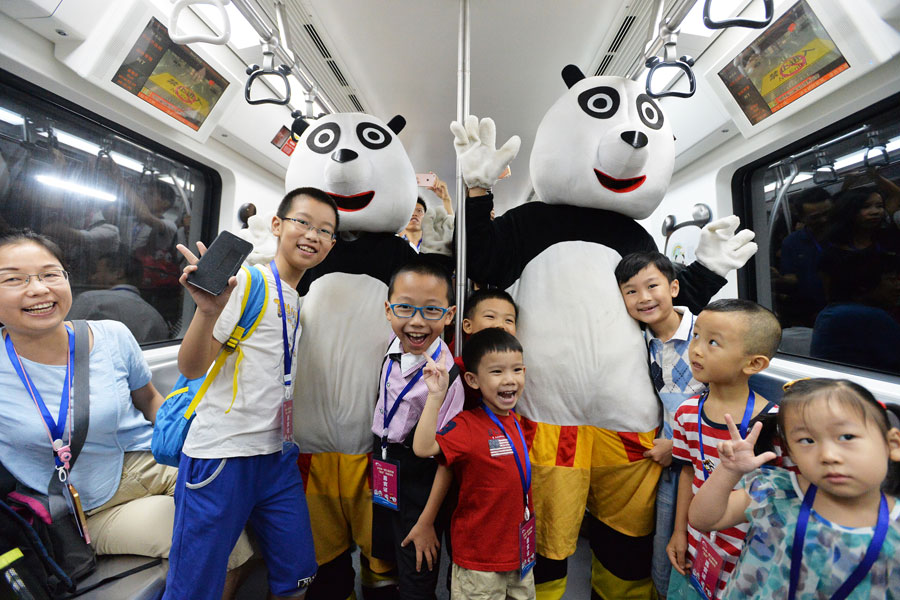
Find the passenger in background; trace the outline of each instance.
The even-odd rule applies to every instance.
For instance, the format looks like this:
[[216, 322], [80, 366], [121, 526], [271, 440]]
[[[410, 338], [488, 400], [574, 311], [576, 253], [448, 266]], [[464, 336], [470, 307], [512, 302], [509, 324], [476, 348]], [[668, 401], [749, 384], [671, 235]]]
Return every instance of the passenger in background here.
[[[449, 514], [443, 502], [451, 482], [448, 471], [436, 478], [437, 462], [416, 456], [412, 451], [413, 436], [431, 388], [422, 378], [428, 357], [448, 371], [455, 370], [452, 355], [440, 336], [453, 319], [455, 311], [452, 282], [444, 269], [423, 257], [397, 269], [390, 281], [385, 313], [395, 336], [388, 347], [381, 372], [378, 398], [371, 430], [375, 437], [374, 453], [375, 473], [383, 470], [396, 486], [391, 491], [373, 476], [373, 503], [372, 535], [373, 553], [377, 558], [397, 563], [400, 596], [401, 600], [415, 600], [434, 597], [439, 571], [438, 541], [447, 525]], [[461, 382], [457, 378], [449, 382], [449, 390], [430, 431], [446, 426], [462, 409], [464, 395]], [[429, 569], [422, 568], [423, 557]]]
[[868, 185], [862, 187], [844, 190], [834, 198], [834, 204], [828, 216], [828, 227], [824, 236], [827, 246], [825, 253], [826, 259], [839, 261], [854, 254], [860, 254], [868, 257], [887, 252], [896, 253], [898, 249], [898, 238], [896, 228], [888, 228], [884, 199], [874, 186]]
[[472, 368], [465, 375], [468, 384], [481, 392], [482, 401], [479, 408], [462, 412], [434, 435], [438, 414], [446, 395], [449, 377], [445, 367], [429, 359], [424, 373], [429, 392], [413, 442], [414, 451], [418, 457], [437, 456], [440, 463], [453, 469], [454, 476], [461, 486], [458, 504], [453, 513], [451, 527], [456, 546], [453, 556], [452, 598], [497, 598], [527, 600], [535, 598], [533, 567], [535, 559], [535, 519], [531, 491], [531, 471], [529, 453], [522, 427], [513, 411], [525, 385], [525, 369], [522, 346], [514, 336], [502, 329], [490, 328], [473, 335], [463, 349], [464, 360]]
[[790, 199], [791, 204], [797, 208], [797, 221], [794, 231], [783, 240], [780, 252], [780, 279], [774, 282], [784, 296], [784, 302], [779, 303], [779, 314], [785, 327], [801, 326], [811, 327], [817, 314], [826, 304], [824, 289], [819, 270], [819, 263], [823, 254], [825, 242], [823, 238], [829, 223], [828, 216], [832, 206], [831, 197], [825, 189], [813, 186]]
[[675, 527], [667, 549], [673, 567], [668, 588], [668, 600], [704, 599], [695, 587], [702, 587], [710, 600], [720, 598], [740, 553], [747, 530], [746, 525], [723, 529], [711, 537], [689, 526], [687, 517], [691, 500], [720, 462], [715, 443], [730, 440], [725, 414], [741, 415], [740, 430], [743, 437], [755, 423], [778, 411], [776, 405], [753, 392], [748, 385], [749, 377], [767, 368], [780, 343], [781, 329], [775, 314], [755, 303], [742, 298], [714, 301], [701, 311], [694, 324], [694, 334], [689, 346], [689, 355], [694, 379], [709, 384], [709, 391], [682, 404], [675, 413], [673, 458], [681, 467], [676, 505]]
[[615, 268], [615, 276], [620, 288], [628, 314], [642, 325], [650, 356], [650, 375], [663, 406], [663, 418], [662, 435], [654, 440], [652, 449], [645, 451], [643, 455], [663, 466], [656, 495], [656, 525], [653, 543], [652, 577], [660, 597], [666, 598], [671, 567], [666, 548], [672, 535], [675, 519], [675, 506], [681, 465], [672, 463], [674, 414], [684, 401], [706, 390], [706, 386], [692, 376], [688, 351], [693, 332], [695, 317], [687, 307], [673, 307], [673, 300], [678, 294], [680, 284], [673, 265], [666, 256], [658, 252], [640, 252], [625, 255]]
[[823, 261], [822, 268], [826, 280], [829, 303], [819, 314], [813, 330], [810, 356], [900, 374], [900, 324], [897, 313], [900, 300], [900, 256], [885, 253], [872, 256], [861, 253], [847, 253], [840, 258], [830, 257]]
[[[149, 451], [156, 412], [163, 399], [151, 382], [151, 372], [135, 339], [123, 324], [112, 321], [90, 321], [90, 413], [86, 441], [67, 479], [80, 494], [92, 543], [98, 554], [133, 554], [157, 557], [169, 557], [174, 511], [173, 493], [177, 470], [157, 464]], [[0, 352], [0, 451], [4, 465], [22, 485], [45, 494], [55, 468], [52, 442], [71, 443], [71, 416], [62, 404], [70, 399], [62, 393], [71, 359], [69, 340], [75, 335], [66, 319], [73, 299], [60, 248], [47, 237], [24, 230], [0, 236], [0, 319], [5, 350]], [[253, 552], [244, 536], [229, 560], [230, 568], [244, 563]], [[41, 405], [47, 408], [42, 417]]]
[[103, 255], [95, 263], [93, 272], [88, 278], [88, 283], [93, 286], [106, 289], [91, 290], [83, 292], [76, 297], [69, 316], [76, 319], [109, 319], [119, 321], [125, 324], [140, 344], [165, 340], [169, 338], [169, 327], [159, 312], [142, 298], [138, 286], [142, 279], [142, 266], [137, 259], [126, 254], [126, 249], [122, 248], [119, 252]]
[[425, 201], [419, 196], [416, 201], [416, 205], [409, 222], [401, 235], [402, 238], [407, 241], [414, 250], [419, 253], [422, 241], [422, 222], [427, 211], [427, 207]]
[[[253, 527], [268, 569], [269, 589], [276, 598], [302, 598], [317, 569], [307, 506], [297, 460], [287, 399], [292, 398], [297, 338], [299, 334], [299, 297], [295, 288], [306, 270], [322, 262], [334, 245], [339, 217], [336, 205], [328, 195], [316, 188], [298, 188], [284, 196], [272, 221], [272, 232], [279, 240], [275, 257], [264, 272], [267, 289], [267, 303], [255, 331], [225, 362], [221, 372], [209, 386], [185, 440], [179, 467], [176, 500], [176, 520], [165, 595], [165, 600], [198, 600], [219, 598], [225, 583], [225, 566], [228, 554], [247, 523]], [[243, 295], [250, 282], [244, 270], [230, 280], [226, 290], [217, 297], [187, 283], [199, 259], [186, 248], [178, 248], [188, 261], [180, 281], [198, 305], [179, 350], [178, 367], [187, 378], [202, 377], [229, 339], [241, 316]], [[198, 243], [201, 256], [206, 247]]]

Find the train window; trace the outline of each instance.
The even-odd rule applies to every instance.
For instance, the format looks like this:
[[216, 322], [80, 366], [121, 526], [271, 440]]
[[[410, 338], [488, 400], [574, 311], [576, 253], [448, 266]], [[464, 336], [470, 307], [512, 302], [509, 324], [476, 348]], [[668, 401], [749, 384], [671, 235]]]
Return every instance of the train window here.
[[194, 306], [177, 281], [184, 264], [175, 243], [193, 243], [215, 225], [219, 175], [210, 169], [31, 86], [0, 71], [0, 231], [26, 227], [53, 238], [61, 246], [67, 258], [74, 299], [70, 318], [113, 319], [124, 322], [141, 344], [165, 342], [182, 337]]
[[900, 192], [900, 117], [896, 96], [739, 171], [734, 184], [741, 189], [761, 248], [746, 288], [761, 303], [773, 309], [782, 321], [784, 336], [779, 352], [900, 375]]

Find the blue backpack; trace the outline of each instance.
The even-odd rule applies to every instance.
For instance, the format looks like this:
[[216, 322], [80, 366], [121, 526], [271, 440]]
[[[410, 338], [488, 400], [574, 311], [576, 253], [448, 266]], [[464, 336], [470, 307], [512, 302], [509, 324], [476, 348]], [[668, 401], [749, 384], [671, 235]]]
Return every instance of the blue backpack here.
[[154, 427], [151, 446], [152, 453], [158, 463], [178, 467], [183, 446], [197, 406], [228, 357], [237, 350], [233, 383], [232, 406], [236, 395], [239, 366], [244, 356], [239, 343], [249, 338], [261, 320], [268, 304], [268, 287], [263, 273], [260, 267], [250, 268], [243, 266], [249, 282], [245, 289], [241, 307], [241, 316], [238, 323], [225, 343], [215, 362], [205, 376], [193, 379], [180, 375], [173, 389], [158, 410]]

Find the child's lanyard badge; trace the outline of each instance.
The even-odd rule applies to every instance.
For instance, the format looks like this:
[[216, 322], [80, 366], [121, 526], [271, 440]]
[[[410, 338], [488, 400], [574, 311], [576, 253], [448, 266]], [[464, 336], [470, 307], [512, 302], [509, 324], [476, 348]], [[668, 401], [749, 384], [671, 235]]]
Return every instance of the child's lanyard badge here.
[[499, 428], [506, 438], [514, 457], [522, 486], [524, 502], [524, 518], [519, 527], [520, 578], [524, 578], [534, 566], [536, 561], [536, 526], [535, 517], [530, 512], [528, 506], [528, 495], [531, 485], [532, 478], [530, 457], [528, 451], [522, 428], [517, 419], [512, 417], [518, 432], [524, 454], [524, 470], [516, 447], [503, 425], [494, 413], [482, 402], [481, 407], [495, 425]]
[[[724, 558], [714, 544], [716, 533], [712, 532], [710, 540], [705, 535], [701, 535], [698, 553], [694, 561], [695, 566], [691, 568], [690, 583], [706, 598], [715, 598], [718, 588], [718, 584], [722, 568], [724, 564]], [[708, 396], [708, 391], [701, 396], [698, 405], [698, 442], [701, 458], [701, 465], [705, 481], [709, 476], [703, 446], [702, 421], [703, 406]], [[742, 438], [746, 437], [755, 404], [755, 393], [750, 389], [744, 414], [739, 427], [740, 434]]]
[[[875, 530], [862, 561], [832, 596], [830, 600], [844, 600], [865, 577], [877, 559], [885, 540], [889, 524], [889, 513], [885, 496], [882, 492], [880, 501], [879, 512]], [[817, 490], [816, 485], [810, 484], [806, 492], [798, 515], [792, 548], [788, 600], [794, 600], [798, 585], [806, 532], [812, 506]]]
[[[70, 466], [71, 454], [72, 419], [68, 418], [72, 411], [71, 404], [71, 396], [74, 356], [74, 332], [66, 326], [67, 331], [69, 351], [60, 403], [59, 414], [55, 422], [43, 400], [40, 393], [25, 370], [8, 334], [5, 337], [6, 350], [11, 363], [23, 384], [31, 396], [35, 406], [41, 415], [49, 439], [55, 455], [56, 468], [61, 482], [66, 482]], [[63, 442], [63, 429], [67, 430], [68, 443]]]
[[[392, 510], [399, 511], [398, 500], [398, 462], [388, 460], [387, 454], [388, 440], [388, 428], [404, 398], [423, 375], [425, 362], [419, 369], [399, 394], [390, 411], [387, 410], [389, 381], [394, 361], [389, 359], [383, 386], [383, 428], [381, 440], [381, 459], [373, 458], [373, 475], [372, 480], [373, 502]], [[442, 349], [440, 345], [431, 356], [432, 361], [437, 361]]]
[[276, 285], [280, 306], [280, 312], [282, 324], [284, 356], [283, 397], [281, 414], [282, 428], [282, 454], [286, 453], [294, 447], [293, 433], [293, 402], [292, 373], [293, 353], [296, 346], [296, 335], [299, 324], [299, 309], [297, 312], [294, 330], [291, 338], [292, 344], [289, 340], [287, 332], [287, 308], [284, 301], [282, 284], [276, 263], [272, 259], [270, 266]]

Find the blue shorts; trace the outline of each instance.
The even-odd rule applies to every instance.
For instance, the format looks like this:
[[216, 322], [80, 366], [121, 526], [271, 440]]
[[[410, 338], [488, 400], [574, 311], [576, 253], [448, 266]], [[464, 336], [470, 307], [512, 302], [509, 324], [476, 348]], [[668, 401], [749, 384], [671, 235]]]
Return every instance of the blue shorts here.
[[275, 596], [297, 595], [309, 582], [317, 570], [309, 517], [300, 473], [296, 464], [297, 448], [284, 455], [279, 452], [267, 455], [221, 459], [194, 459], [182, 454], [175, 491], [175, 519], [165, 596], [166, 600], [220, 600], [224, 584], [228, 557], [245, 524], [249, 523], [254, 531], [269, 573], [269, 588]]
[[663, 469], [660, 478], [657, 490], [656, 503], [656, 528], [653, 541], [652, 572], [652, 578], [658, 592], [662, 596], [667, 596], [670, 572], [672, 571], [672, 564], [665, 550], [671, 538], [674, 527], [676, 501], [679, 478], [681, 470], [681, 464], [677, 463]]

